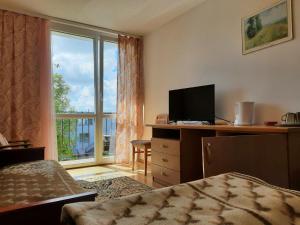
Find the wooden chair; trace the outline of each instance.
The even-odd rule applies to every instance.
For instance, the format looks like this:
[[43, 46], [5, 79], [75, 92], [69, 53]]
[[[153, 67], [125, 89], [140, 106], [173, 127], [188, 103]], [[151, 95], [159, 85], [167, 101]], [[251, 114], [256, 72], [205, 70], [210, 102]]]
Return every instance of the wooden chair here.
[[144, 162], [145, 170], [144, 168], [145, 174], [146, 177], [147, 175], [147, 162], [148, 156], [151, 156], [151, 141], [149, 140], [133, 140], [131, 141], [132, 147], [132, 169], [134, 172], [135, 158], [135, 154], [144, 153], [144, 157], [145, 163]]

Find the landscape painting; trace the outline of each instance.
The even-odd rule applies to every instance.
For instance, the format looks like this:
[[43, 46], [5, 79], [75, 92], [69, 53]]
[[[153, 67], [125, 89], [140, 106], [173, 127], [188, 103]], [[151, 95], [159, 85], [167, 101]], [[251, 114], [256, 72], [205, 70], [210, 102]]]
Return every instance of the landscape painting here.
[[291, 0], [283, 0], [265, 9], [251, 15], [242, 19], [242, 26], [243, 48], [243, 55], [257, 50], [275, 45], [283, 42], [291, 40], [293, 38], [292, 25], [292, 6]]

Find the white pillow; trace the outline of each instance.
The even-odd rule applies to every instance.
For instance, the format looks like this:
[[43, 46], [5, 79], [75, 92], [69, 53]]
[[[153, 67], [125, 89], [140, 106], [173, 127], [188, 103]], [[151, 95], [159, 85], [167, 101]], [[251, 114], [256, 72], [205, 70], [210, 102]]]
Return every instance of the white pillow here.
[[6, 138], [0, 133], [0, 145], [3, 146], [9, 145], [9, 144]]

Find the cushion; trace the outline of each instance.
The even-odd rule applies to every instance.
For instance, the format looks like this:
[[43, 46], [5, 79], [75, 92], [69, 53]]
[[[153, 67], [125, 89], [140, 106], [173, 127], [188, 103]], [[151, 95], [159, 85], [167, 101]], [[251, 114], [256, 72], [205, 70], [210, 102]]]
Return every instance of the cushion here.
[[4, 135], [0, 133], [0, 146], [5, 146], [10, 144], [8, 142], [7, 139], [3, 136]]

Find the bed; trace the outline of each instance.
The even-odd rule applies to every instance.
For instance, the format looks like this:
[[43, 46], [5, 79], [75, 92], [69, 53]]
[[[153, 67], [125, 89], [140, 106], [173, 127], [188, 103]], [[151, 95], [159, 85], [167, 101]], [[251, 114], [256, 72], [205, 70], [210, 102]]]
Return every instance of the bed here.
[[87, 202], [67, 204], [63, 207], [62, 216], [62, 223], [65, 225], [140, 225], [144, 224], [161, 225], [180, 225], [184, 224], [215, 225], [271, 225], [300, 224], [300, 193], [295, 191], [279, 188], [268, 184], [263, 181], [253, 177], [236, 173], [229, 173], [187, 183], [143, 193], [103, 202]]
[[37, 224], [41, 225], [59, 225], [62, 206], [68, 203], [83, 201], [94, 201], [96, 194], [95, 192], [88, 192], [80, 187], [77, 183], [58, 162], [50, 160], [38, 160], [44, 158], [44, 148], [27, 148], [29, 149], [3, 150], [0, 151], [0, 225], [33, 225]]

